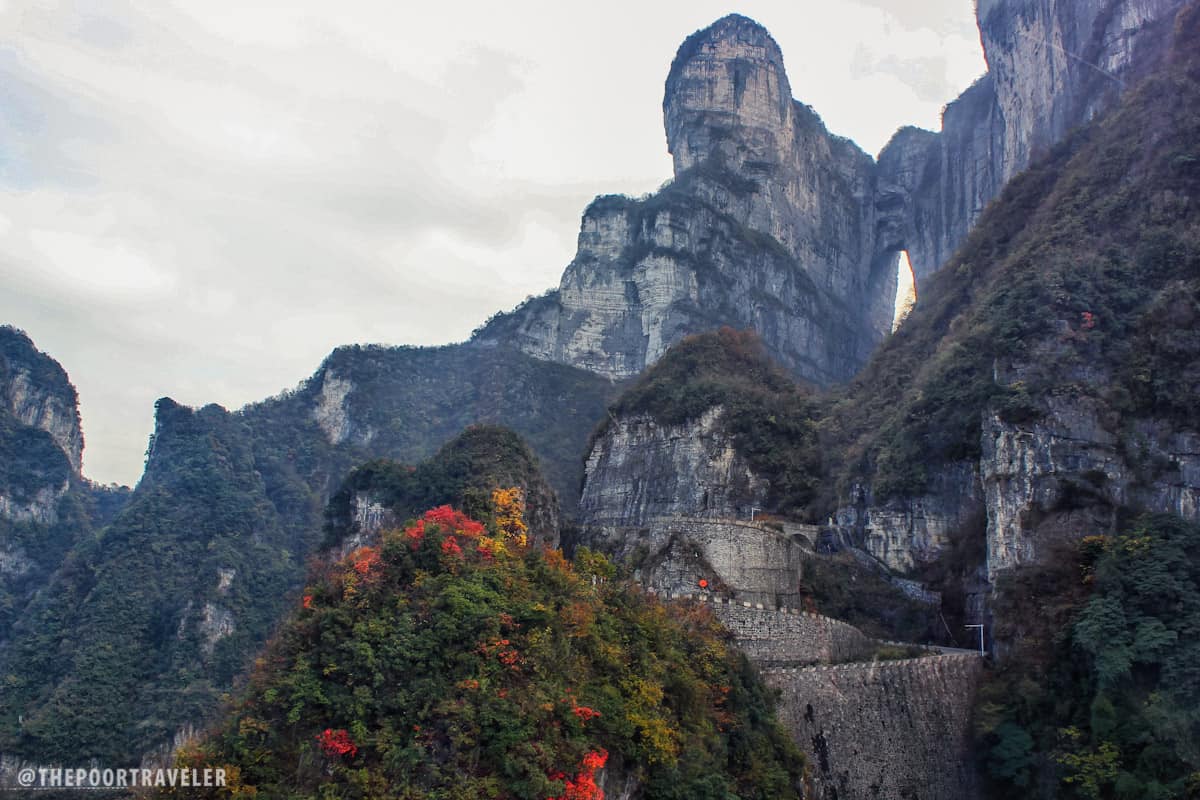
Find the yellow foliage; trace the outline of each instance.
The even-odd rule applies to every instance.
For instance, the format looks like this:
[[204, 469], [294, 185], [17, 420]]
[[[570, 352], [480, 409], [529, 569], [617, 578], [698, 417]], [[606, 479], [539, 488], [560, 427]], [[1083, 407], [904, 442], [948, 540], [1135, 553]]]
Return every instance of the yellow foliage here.
[[268, 733], [270, 729], [268, 724], [251, 716], [247, 716], [240, 719], [238, 725], [239, 735], [246, 736], [252, 734], [263, 734]]
[[243, 781], [240, 767], [235, 765], [227, 765], [225, 768], [225, 775], [226, 787], [231, 797], [256, 797], [258, 793], [256, 787], [244, 784]]
[[500, 532], [502, 539], [511, 539], [520, 547], [526, 547], [528, 542], [527, 526], [524, 520], [525, 502], [523, 491], [518, 487], [498, 488], [493, 491], [491, 498], [494, 511], [496, 524]]
[[1150, 551], [1153, 545], [1153, 539], [1149, 536], [1128, 535], [1121, 537], [1120, 543], [1125, 553], [1135, 557], [1144, 555]]
[[648, 759], [652, 762], [670, 763], [677, 759], [679, 752], [679, 742], [680, 734], [662, 717], [663, 686], [659, 683], [639, 678], [625, 680], [622, 685], [630, 702], [627, 720], [636, 728], [647, 751]]
[[637, 729], [643, 744], [647, 750], [647, 760], [652, 763], [670, 763], [678, 759], [679, 749], [679, 733], [661, 717], [638, 714], [629, 714], [628, 719]]

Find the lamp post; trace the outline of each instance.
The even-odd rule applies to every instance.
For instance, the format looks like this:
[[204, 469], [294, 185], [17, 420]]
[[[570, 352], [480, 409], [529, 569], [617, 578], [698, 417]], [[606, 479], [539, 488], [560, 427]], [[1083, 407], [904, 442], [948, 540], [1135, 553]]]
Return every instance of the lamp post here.
[[963, 626], [968, 629], [976, 628], [979, 632], [979, 651], [981, 656], [985, 656], [986, 654], [984, 646], [984, 624], [969, 624]]

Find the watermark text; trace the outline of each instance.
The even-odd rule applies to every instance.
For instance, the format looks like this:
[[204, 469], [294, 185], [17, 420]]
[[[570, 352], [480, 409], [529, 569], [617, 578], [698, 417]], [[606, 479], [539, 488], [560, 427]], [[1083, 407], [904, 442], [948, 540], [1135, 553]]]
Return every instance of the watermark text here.
[[218, 767], [190, 768], [108, 768], [28, 767], [17, 769], [16, 786], [4, 785], [0, 789], [70, 789], [93, 790], [97, 789], [177, 787], [181, 788], [226, 787], [226, 769]]

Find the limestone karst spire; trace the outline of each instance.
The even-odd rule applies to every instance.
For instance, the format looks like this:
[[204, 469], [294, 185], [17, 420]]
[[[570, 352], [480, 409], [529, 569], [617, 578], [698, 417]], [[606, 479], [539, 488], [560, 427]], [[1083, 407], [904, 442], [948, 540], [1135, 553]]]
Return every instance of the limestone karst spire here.
[[732, 166], [740, 167], [747, 162], [777, 164], [791, 151], [793, 136], [793, 101], [779, 46], [764, 27], [749, 18], [733, 13], [688, 37], [677, 51], [665, 87], [664, 114], [667, 137], [676, 175], [717, 152]]

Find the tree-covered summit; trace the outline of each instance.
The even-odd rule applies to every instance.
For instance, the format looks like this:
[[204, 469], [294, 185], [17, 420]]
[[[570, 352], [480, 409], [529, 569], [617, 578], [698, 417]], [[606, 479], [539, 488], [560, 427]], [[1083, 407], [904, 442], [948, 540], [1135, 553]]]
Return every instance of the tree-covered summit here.
[[639, 787], [646, 800], [799, 798], [804, 759], [773, 717], [773, 698], [715, 620], [704, 610], [664, 604], [636, 590], [602, 557], [582, 549], [572, 564], [557, 551], [532, 546], [523, 535], [518, 492], [496, 489], [487, 526], [446, 505], [430, 510], [403, 527], [385, 532], [378, 547], [363, 547], [315, 571], [293, 614], [256, 664], [248, 687], [217, 730], [183, 758], [187, 764], [230, 764], [231, 796], [277, 798], [497, 798], [599, 800], [602, 787]]

